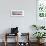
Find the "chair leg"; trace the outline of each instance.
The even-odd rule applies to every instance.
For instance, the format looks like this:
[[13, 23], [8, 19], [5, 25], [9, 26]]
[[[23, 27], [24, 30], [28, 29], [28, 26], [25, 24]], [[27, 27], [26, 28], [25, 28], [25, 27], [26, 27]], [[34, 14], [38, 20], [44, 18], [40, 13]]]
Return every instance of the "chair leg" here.
[[4, 42], [5, 46], [7, 46], [7, 41]]
[[18, 33], [16, 39], [17, 41], [15, 46], [19, 46], [18, 43]]

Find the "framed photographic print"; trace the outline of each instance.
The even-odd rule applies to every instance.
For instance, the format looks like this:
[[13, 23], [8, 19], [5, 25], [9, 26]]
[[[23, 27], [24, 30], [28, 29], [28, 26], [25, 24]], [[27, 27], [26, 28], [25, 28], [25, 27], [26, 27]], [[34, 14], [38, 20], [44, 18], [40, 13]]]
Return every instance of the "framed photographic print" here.
[[46, 0], [37, 0], [37, 14], [39, 17], [40, 18], [46, 18]]
[[46, 0], [37, 0], [36, 9], [37, 10], [36, 17], [36, 24], [39, 25], [46, 25], [45, 22], [46, 24]]
[[11, 10], [11, 16], [24, 16], [24, 11], [22, 10]]

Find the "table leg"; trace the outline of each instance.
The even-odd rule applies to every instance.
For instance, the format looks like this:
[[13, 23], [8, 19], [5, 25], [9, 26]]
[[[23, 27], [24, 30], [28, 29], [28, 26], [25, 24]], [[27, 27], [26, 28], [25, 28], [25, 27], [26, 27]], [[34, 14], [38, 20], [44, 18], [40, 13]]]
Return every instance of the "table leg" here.
[[5, 46], [7, 46], [7, 35], [5, 33], [5, 40], [4, 43], [5, 41]]

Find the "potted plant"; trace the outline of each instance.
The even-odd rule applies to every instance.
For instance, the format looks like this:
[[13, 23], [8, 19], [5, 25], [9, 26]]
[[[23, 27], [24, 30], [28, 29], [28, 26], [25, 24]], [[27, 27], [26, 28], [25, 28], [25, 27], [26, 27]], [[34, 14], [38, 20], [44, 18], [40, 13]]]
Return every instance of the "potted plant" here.
[[46, 36], [46, 33], [44, 32], [36, 32], [33, 34], [37, 39], [38, 43], [42, 43], [40, 41], [42, 38], [46, 38], [43, 36]]

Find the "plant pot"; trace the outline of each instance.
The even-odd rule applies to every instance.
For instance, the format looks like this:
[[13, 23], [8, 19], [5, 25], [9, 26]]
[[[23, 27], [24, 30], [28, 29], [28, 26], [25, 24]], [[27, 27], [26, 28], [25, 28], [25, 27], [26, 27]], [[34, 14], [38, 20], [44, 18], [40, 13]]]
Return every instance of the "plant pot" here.
[[46, 39], [40, 39], [40, 43], [44, 43], [44, 40]]
[[39, 44], [44, 43], [44, 40], [46, 39], [38, 39], [37, 41]]
[[40, 43], [40, 39], [37, 39], [37, 43]]

